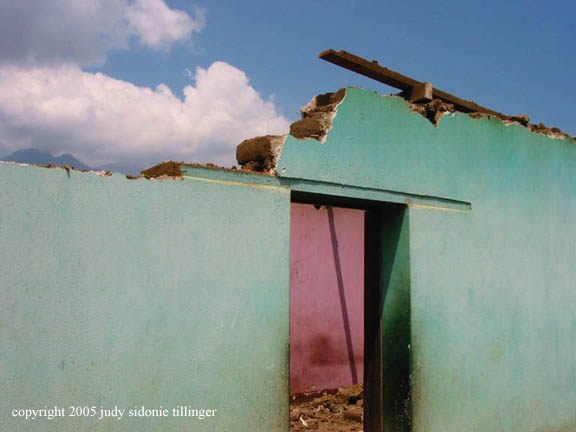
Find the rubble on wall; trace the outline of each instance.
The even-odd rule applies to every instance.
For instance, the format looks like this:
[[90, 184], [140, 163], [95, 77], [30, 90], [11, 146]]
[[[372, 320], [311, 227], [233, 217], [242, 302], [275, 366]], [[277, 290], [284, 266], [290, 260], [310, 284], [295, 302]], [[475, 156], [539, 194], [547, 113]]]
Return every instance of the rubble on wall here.
[[107, 171], [103, 171], [83, 169], [73, 168], [75, 167], [67, 165], [45, 164], [45, 165], [30, 163], [26, 163], [0, 160], [0, 163], [5, 164], [23, 166], [33, 166], [42, 168], [57, 169], [62, 169], [66, 171], [69, 177], [71, 171], [86, 173], [91, 173], [96, 174], [102, 176], [111, 176], [113, 172]]
[[542, 134], [555, 139], [567, 139], [576, 140], [575, 138], [555, 127], [549, 128], [541, 123], [536, 125], [531, 123], [528, 115], [516, 115], [504, 116], [504, 118], [496, 117], [491, 114], [476, 112], [467, 112], [458, 110], [454, 105], [437, 98], [427, 102], [412, 102], [406, 99], [405, 95], [401, 94], [392, 96], [399, 96], [406, 100], [406, 102], [411, 110], [419, 113], [430, 121], [433, 125], [437, 127], [440, 120], [445, 114], [449, 114], [459, 112], [466, 114], [475, 119], [490, 117], [498, 118], [506, 124], [518, 124], [524, 126], [532, 132]]
[[142, 178], [149, 179], [175, 179], [179, 180], [183, 179], [182, 166], [206, 168], [210, 169], [234, 172], [238, 172], [236, 166], [229, 168], [222, 167], [211, 163], [202, 164], [197, 163], [169, 161], [165, 161], [157, 164], [150, 168], [141, 171], [140, 176], [125, 176], [129, 179], [138, 179]]
[[281, 151], [283, 145], [287, 137], [286, 135], [275, 136], [273, 135], [267, 135], [244, 140], [241, 144], [237, 146], [236, 153], [236, 157], [239, 164], [246, 170], [261, 172], [267, 172], [271, 173], [275, 170]]
[[[336, 92], [319, 95], [315, 97], [305, 106], [301, 110], [301, 119], [293, 123], [290, 127], [290, 135], [298, 140], [313, 139], [324, 142], [336, 116], [338, 106], [346, 96], [346, 89], [344, 88]], [[287, 135], [268, 135], [247, 139], [237, 146], [236, 156], [238, 162], [244, 170], [274, 175]], [[444, 115], [459, 112], [466, 114], [473, 118], [494, 117], [493, 115], [479, 112], [464, 112], [453, 105], [440, 99], [418, 102], [411, 102], [403, 92], [390, 96], [402, 97], [406, 102], [411, 110], [420, 114], [429, 120], [434, 126], [438, 127], [439, 121]], [[519, 124], [533, 132], [543, 134], [551, 138], [560, 139], [573, 139], [575, 138], [557, 128], [548, 128], [542, 124], [536, 125], [529, 123], [530, 119], [527, 115], [512, 115], [510, 116], [497, 117], [506, 124]]]
[[[336, 92], [316, 96], [305, 106], [301, 110], [302, 119], [293, 123], [290, 127], [290, 135], [299, 140], [313, 139], [324, 142], [329, 131], [332, 127], [332, 123], [337, 111], [337, 107], [345, 97], [346, 89], [343, 88]], [[237, 146], [236, 155], [238, 163], [242, 166], [242, 169], [270, 174], [274, 173], [287, 135], [276, 136], [272, 135], [266, 135], [245, 140]]]
[[437, 126], [440, 119], [447, 113], [452, 113], [457, 111], [454, 105], [450, 104], [439, 99], [435, 99], [429, 102], [425, 103], [407, 102], [411, 110], [419, 113], [430, 121], [433, 125]]
[[[148, 179], [155, 178], [169, 178], [182, 179], [182, 175], [181, 166], [184, 162], [166, 161], [158, 164], [150, 168], [141, 171], [140, 177], [143, 177]], [[139, 178], [137, 177], [132, 177], [128, 176], [128, 178]]]
[[[317, 95], [305, 106], [301, 108], [301, 119], [291, 124], [290, 129], [290, 135], [294, 138], [300, 140], [314, 139], [320, 142], [325, 142], [328, 132], [332, 129], [334, 119], [337, 113], [338, 107], [346, 95], [346, 87], [334, 92]], [[555, 127], [547, 127], [541, 123], [533, 125], [527, 115], [513, 115], [509, 116], [500, 114], [501, 118], [488, 113], [474, 112], [466, 112], [452, 104], [439, 99], [425, 100], [418, 102], [410, 101], [406, 93], [402, 92], [388, 96], [399, 97], [405, 100], [411, 110], [420, 114], [431, 122], [434, 126], [438, 127], [440, 119], [446, 114], [463, 113], [475, 119], [487, 117], [497, 118], [506, 124], [520, 124], [534, 133], [542, 134], [554, 139], [568, 139], [576, 142], [576, 138]], [[236, 157], [242, 171], [268, 175], [276, 175], [276, 169], [283, 147], [288, 135], [266, 135], [244, 140], [236, 149]], [[228, 168], [219, 167], [211, 163], [201, 164], [171, 161], [165, 161], [142, 171], [139, 176], [125, 176], [129, 179], [182, 179], [181, 165], [197, 166], [214, 169], [237, 171], [236, 167]], [[92, 172], [109, 177], [113, 173], [106, 171], [93, 171], [78, 169], [68, 166], [49, 165], [39, 165], [48, 168], [60, 168], [68, 171]]]
[[293, 123], [290, 127], [290, 135], [297, 139], [306, 139], [313, 138], [323, 143], [328, 132], [332, 127], [333, 120], [336, 115], [338, 105], [341, 103], [345, 96], [346, 89], [341, 89], [334, 93], [328, 93], [316, 96], [305, 106], [301, 110], [302, 119]]

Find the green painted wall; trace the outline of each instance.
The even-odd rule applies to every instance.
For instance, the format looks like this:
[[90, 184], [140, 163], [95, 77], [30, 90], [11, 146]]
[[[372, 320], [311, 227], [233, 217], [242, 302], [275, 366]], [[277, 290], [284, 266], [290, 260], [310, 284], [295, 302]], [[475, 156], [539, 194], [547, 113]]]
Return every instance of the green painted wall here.
[[[128, 180], [122, 176], [102, 177], [96, 174], [52, 169], [0, 164], [0, 380], [2, 388], [0, 427], [1, 431], [285, 431], [288, 422], [289, 240], [290, 199], [288, 189], [194, 180]], [[187, 405], [218, 410], [213, 419], [175, 418], [104, 420], [73, 418], [26, 420], [11, 417], [12, 409], [42, 408], [46, 405], [64, 407], [72, 405], [127, 408]]]
[[[213, 420], [144, 420], [100, 421], [67, 419], [27, 422], [30, 431], [133, 430], [280, 431], [288, 428], [289, 191], [336, 195], [409, 204], [404, 212], [395, 213], [382, 249], [391, 253], [383, 301], [384, 389], [396, 393], [384, 405], [388, 431], [406, 427], [402, 395], [409, 394], [413, 429], [420, 432], [450, 431], [575, 432], [576, 424], [576, 143], [535, 134], [520, 126], [458, 114], [443, 117], [437, 129], [418, 114], [411, 112], [403, 100], [349, 88], [325, 143], [288, 137], [279, 163], [280, 178], [187, 167], [184, 180], [130, 181], [121, 176], [103, 177], [91, 174], [0, 164], [0, 377], [3, 388], [1, 430], [22, 430], [22, 420], [11, 418], [10, 409], [76, 404], [126, 408], [185, 405], [219, 409]], [[411, 388], [406, 390], [406, 373], [411, 371]]]
[[[576, 142], [549, 138], [492, 118], [473, 119], [463, 113], [443, 117], [437, 128], [417, 113], [413, 113], [401, 98], [381, 96], [362, 89], [348, 89], [325, 143], [288, 137], [278, 166], [283, 176], [471, 202], [471, 211], [412, 205], [408, 207], [411, 328], [413, 429], [421, 432], [445, 431], [571, 432], [576, 430]], [[396, 344], [388, 338], [383, 343], [390, 350], [401, 350], [402, 337]], [[386, 312], [401, 315], [401, 307]]]
[[381, 215], [382, 237], [382, 252], [381, 257], [383, 294], [382, 299], [382, 364], [383, 386], [385, 390], [382, 395], [383, 399], [383, 425], [385, 431], [409, 431], [411, 426], [411, 347], [410, 252], [409, 248], [410, 240], [408, 212], [393, 208], [383, 210]]

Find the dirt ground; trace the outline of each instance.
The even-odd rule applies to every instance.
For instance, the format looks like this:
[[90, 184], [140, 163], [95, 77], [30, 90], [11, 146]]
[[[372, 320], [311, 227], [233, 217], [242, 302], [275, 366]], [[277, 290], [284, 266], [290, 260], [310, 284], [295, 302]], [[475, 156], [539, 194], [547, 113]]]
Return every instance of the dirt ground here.
[[361, 432], [363, 428], [363, 388], [361, 384], [337, 389], [291, 395], [290, 414], [290, 432], [299, 432], [315, 430], [321, 432]]

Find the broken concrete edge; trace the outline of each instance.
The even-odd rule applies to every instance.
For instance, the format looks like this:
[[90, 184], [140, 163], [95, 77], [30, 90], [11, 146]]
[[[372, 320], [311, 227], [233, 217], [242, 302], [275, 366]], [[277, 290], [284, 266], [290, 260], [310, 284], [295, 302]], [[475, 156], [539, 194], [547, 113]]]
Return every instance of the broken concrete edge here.
[[290, 127], [290, 135], [299, 140], [314, 139], [321, 142], [325, 142], [327, 134], [332, 128], [334, 119], [337, 113], [338, 107], [343, 101], [346, 95], [346, 88], [342, 88], [336, 92], [323, 94], [315, 96], [307, 105], [301, 108], [301, 120], [292, 123]]
[[181, 167], [186, 166], [225, 171], [244, 174], [271, 175], [266, 173], [245, 168], [239, 169], [234, 166], [231, 168], [226, 168], [210, 163], [203, 164], [197, 163], [185, 162], [167, 161], [161, 162], [147, 169], [143, 170], [139, 176], [127, 175], [120, 173], [115, 173], [108, 171], [101, 171], [81, 169], [77, 169], [73, 167], [65, 165], [48, 164], [44, 165], [28, 163], [23, 163], [8, 161], [4, 161], [0, 160], [0, 164], [20, 166], [27, 166], [52, 169], [58, 168], [68, 172], [73, 171], [84, 173], [94, 174], [105, 177], [111, 176], [114, 174], [121, 176], [125, 176], [129, 180], [146, 179], [150, 180], [155, 179], [161, 180], [165, 179], [182, 180], [183, 176]]
[[287, 139], [287, 135], [266, 135], [245, 140], [236, 147], [236, 157], [243, 170], [274, 175], [276, 167], [278, 163], [284, 143]]
[[127, 175], [126, 177], [131, 180], [144, 179], [152, 180], [153, 179], [157, 180], [168, 179], [182, 180], [184, 176], [182, 171], [182, 167], [193, 167], [237, 173], [265, 175], [272, 175], [267, 173], [243, 167], [239, 169], [234, 166], [230, 168], [223, 167], [210, 163], [202, 164], [198, 163], [171, 161], [165, 161], [157, 164], [150, 168], [143, 170], [139, 176], [133, 176]]
[[[235, 172], [274, 176], [278, 175], [276, 169], [283, 147], [288, 135], [266, 135], [245, 140], [236, 147], [236, 156], [241, 168], [226, 168], [210, 163], [202, 164], [185, 162], [167, 161], [161, 162], [147, 169], [141, 171], [139, 176], [126, 175], [126, 179], [174, 179], [181, 180], [183, 176], [181, 166], [188, 166]], [[505, 125], [516, 124], [520, 125], [535, 133], [542, 134], [553, 139], [566, 139], [576, 142], [576, 137], [570, 135], [555, 127], [549, 128], [541, 123], [535, 124], [529, 123], [529, 117], [524, 115], [510, 116], [503, 118], [491, 114], [458, 110], [454, 105], [438, 99], [420, 102], [411, 102], [402, 91], [401, 93], [379, 95], [383, 97], [397, 97], [403, 99], [411, 111], [418, 113], [427, 119], [436, 127], [443, 116], [447, 114], [462, 113], [474, 119], [478, 119], [486, 117], [501, 120]], [[343, 88], [338, 91], [315, 96], [308, 104], [301, 108], [302, 119], [295, 122], [290, 126], [290, 136], [299, 140], [315, 139], [320, 142], [325, 142], [328, 132], [333, 128], [333, 121], [337, 114], [337, 109], [345, 98], [347, 88]], [[68, 172], [73, 171], [97, 174], [101, 176], [111, 176], [113, 172], [78, 169], [71, 166], [50, 164], [45, 165], [0, 161], [0, 163], [27, 166], [34, 166], [44, 168], [60, 168]]]
[[[323, 143], [332, 127], [339, 106], [343, 101], [346, 95], [346, 88], [342, 88], [336, 92], [323, 94], [316, 96], [305, 106], [301, 108], [301, 119], [291, 124], [289, 136], [299, 140], [313, 139]], [[529, 123], [529, 117], [525, 115], [514, 115], [502, 117], [486, 113], [462, 111], [452, 104], [439, 99], [426, 100], [426, 97], [420, 102], [411, 102], [404, 92], [382, 96], [401, 97], [411, 110], [420, 114], [437, 127], [441, 118], [446, 114], [463, 113], [475, 119], [486, 117], [498, 119], [507, 125], [517, 124], [527, 128], [532, 132], [542, 134], [553, 139], [563, 139], [576, 140], [575, 138], [557, 128], [548, 128], [541, 123], [537, 125]], [[277, 166], [283, 147], [288, 135], [266, 135], [245, 140], [237, 146], [236, 153], [237, 160], [244, 170], [271, 175], [277, 175]]]
[[544, 124], [541, 123], [537, 124], [528, 124], [527, 127], [531, 132], [540, 134], [544, 134], [550, 138], [557, 139], [567, 139], [576, 143], [576, 136], [572, 136], [569, 134], [556, 127], [548, 128]]
[[[298, 140], [313, 139], [323, 143], [333, 126], [333, 121], [337, 114], [337, 109], [346, 96], [346, 87], [334, 92], [315, 96], [308, 104], [301, 108], [301, 119], [291, 124], [290, 129], [290, 136]], [[277, 175], [276, 168], [281, 155], [282, 149], [288, 135], [267, 135], [248, 139], [239, 144], [236, 149], [236, 157], [243, 170], [271, 175]]]
[[184, 162], [169, 161], [165, 161], [157, 164], [151, 167], [141, 171], [140, 176], [131, 176], [127, 175], [126, 177], [132, 180], [141, 178], [150, 179], [176, 179], [181, 180], [183, 176], [182, 175], [181, 166]]
[[411, 110], [420, 114], [431, 122], [436, 127], [438, 127], [439, 121], [444, 115], [456, 113], [460, 113], [465, 114], [474, 119], [487, 118], [497, 119], [507, 125], [516, 124], [525, 127], [531, 132], [545, 135], [550, 138], [555, 139], [567, 139], [576, 142], [576, 137], [572, 136], [556, 127], [549, 128], [541, 123], [537, 124], [529, 123], [529, 117], [526, 115], [511, 115], [504, 118], [499, 117], [492, 114], [477, 112], [466, 112], [458, 109], [452, 104], [443, 101], [439, 99], [434, 99], [428, 102], [412, 102], [406, 98], [403, 93], [389, 95], [389, 96], [398, 97], [403, 99]]
[[69, 173], [71, 171], [86, 173], [91, 173], [96, 174], [100, 176], [112, 176], [113, 173], [109, 171], [103, 171], [82, 169], [78, 169], [68, 165], [46, 164], [45, 165], [29, 163], [24, 163], [8, 161], [4, 161], [0, 160], [0, 163], [4, 164], [22, 166], [30, 166], [42, 168], [47, 168], [52, 169], [56, 168], [65, 170]]

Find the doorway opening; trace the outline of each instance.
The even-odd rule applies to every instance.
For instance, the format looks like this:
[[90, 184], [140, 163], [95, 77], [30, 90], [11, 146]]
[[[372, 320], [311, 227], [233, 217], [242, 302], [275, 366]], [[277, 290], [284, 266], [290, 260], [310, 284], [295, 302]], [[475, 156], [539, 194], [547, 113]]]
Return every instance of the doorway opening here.
[[290, 350], [291, 431], [303, 431], [312, 428], [320, 430], [363, 431], [364, 316], [364, 210], [320, 205], [293, 203], [291, 209], [290, 324]]
[[303, 196], [299, 202], [293, 202], [291, 207], [290, 310], [290, 432], [310, 431], [379, 432], [386, 429], [407, 431], [411, 429], [410, 298], [407, 212], [403, 205], [345, 200], [329, 200], [329, 205], [317, 203], [315, 196]]

